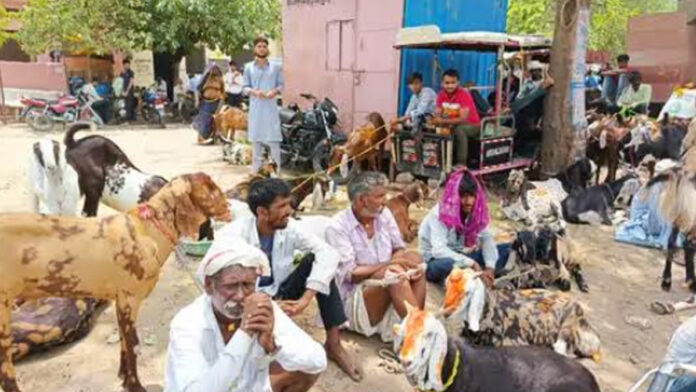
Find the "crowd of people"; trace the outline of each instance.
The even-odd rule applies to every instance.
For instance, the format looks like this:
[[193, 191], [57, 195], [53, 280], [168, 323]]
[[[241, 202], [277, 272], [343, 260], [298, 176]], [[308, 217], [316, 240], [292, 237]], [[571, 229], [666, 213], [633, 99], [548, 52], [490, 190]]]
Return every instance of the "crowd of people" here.
[[[419, 252], [407, 249], [391, 212], [385, 208], [388, 180], [383, 173], [363, 171], [348, 184], [349, 208], [334, 215], [323, 239], [306, 231], [292, 218], [291, 190], [284, 180], [271, 178], [251, 184], [247, 201], [253, 216], [236, 220], [217, 232], [215, 240], [198, 267], [198, 276], [205, 288], [205, 293], [177, 314], [171, 324], [165, 391], [222, 391], [234, 389], [267, 391], [269, 386], [274, 390], [307, 391], [326, 367], [326, 357], [334, 362], [357, 383], [364, 375], [361, 365], [342, 347], [341, 332], [346, 329], [368, 337], [376, 335], [385, 343], [394, 340], [393, 325], [406, 316], [409, 307], [424, 309], [427, 280], [441, 285], [453, 267], [480, 269], [484, 281], [490, 285], [507, 260], [508, 247], [496, 245], [488, 229], [489, 217], [484, 191], [473, 175], [462, 168], [450, 175], [442, 198], [421, 225]], [[326, 335], [323, 348], [289, 319], [305, 311], [315, 299]], [[370, 281], [389, 282], [376, 285]]]

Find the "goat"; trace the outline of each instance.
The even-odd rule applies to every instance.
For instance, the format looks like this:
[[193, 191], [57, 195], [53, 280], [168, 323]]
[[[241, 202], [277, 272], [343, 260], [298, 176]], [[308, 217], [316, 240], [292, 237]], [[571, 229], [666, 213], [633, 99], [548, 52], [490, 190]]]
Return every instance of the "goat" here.
[[119, 373], [128, 392], [144, 392], [137, 373], [135, 348], [138, 344], [135, 322], [142, 302], [154, 288], [161, 268], [181, 236], [195, 236], [202, 222], [209, 218], [229, 220], [229, 211], [224, 195], [211, 179], [202, 173], [176, 177], [147, 202], [128, 212], [103, 218], [53, 217], [29, 214], [0, 214], [0, 247], [7, 255], [0, 263], [0, 275], [4, 277], [0, 283], [0, 385], [5, 392], [19, 392], [11, 356], [10, 311], [13, 300], [19, 298], [28, 300], [53, 296], [77, 298], [88, 297], [115, 301], [121, 342], [121, 364]]
[[234, 141], [235, 133], [238, 130], [247, 130], [248, 126], [247, 114], [239, 108], [225, 106], [213, 116], [214, 126], [216, 132], [224, 142], [230, 142]]
[[586, 153], [588, 158], [595, 162], [597, 167], [595, 183], [599, 185], [600, 181], [601, 167], [607, 166], [607, 175], [604, 182], [610, 182], [615, 180], [621, 158], [620, 154], [623, 144], [622, 142], [625, 135], [625, 130], [616, 123], [611, 116], [606, 119], [598, 121], [599, 126], [591, 127], [590, 136]]
[[568, 196], [560, 180], [554, 178], [541, 182], [531, 182], [527, 180], [525, 173], [521, 170], [512, 170], [507, 178], [505, 194], [501, 202], [501, 209], [507, 218], [514, 221], [523, 221], [527, 226], [532, 227], [540, 222], [539, 221], [549, 217], [558, 216], [561, 229], [565, 229], [565, 223], [560, 216], [561, 207], [560, 202]]
[[[352, 131], [344, 145], [335, 147], [331, 155], [330, 163], [332, 167], [337, 165], [353, 157], [357, 157], [353, 163], [357, 168], [361, 168], [363, 163], [367, 163], [368, 170], [377, 171], [381, 170], [381, 157], [385, 147], [386, 141], [384, 141], [388, 134], [383, 118], [379, 113], [373, 112], [368, 115], [367, 123]], [[372, 148], [379, 142], [378, 148]], [[341, 169], [346, 171], [347, 169]]]
[[44, 138], [33, 144], [33, 150], [28, 169], [29, 185], [32, 195], [32, 207], [34, 212], [44, 214], [72, 216], [78, 215], [78, 204], [80, 197], [77, 172], [66, 160], [65, 151], [59, 143], [49, 138]]
[[683, 142], [687, 133], [687, 129], [681, 123], [672, 121], [666, 116], [660, 124], [660, 128], [659, 137], [655, 140], [654, 136], [651, 140], [633, 147], [628, 151], [633, 163], [641, 162], [644, 157], [648, 155], [652, 155], [658, 160], [666, 159], [679, 160]]
[[241, 166], [247, 166], [252, 163], [253, 151], [250, 145], [238, 142], [225, 142], [222, 147], [223, 160], [231, 164]]
[[630, 204], [631, 197], [636, 194], [641, 187], [640, 181], [634, 175], [628, 175], [616, 181], [600, 185], [593, 186], [575, 194], [569, 196], [561, 202], [563, 216], [565, 220], [571, 223], [598, 223], [598, 221], [605, 225], [612, 225], [611, 216], [611, 212], [616, 200], [622, 205], [626, 205]]
[[91, 135], [76, 141], [74, 137], [78, 131], [91, 128], [89, 124], [78, 123], [71, 126], [64, 138], [67, 160], [75, 169], [79, 178], [80, 192], [85, 195], [83, 214], [89, 217], [96, 216], [100, 200], [110, 207], [121, 212], [128, 211], [157, 193], [168, 181], [161, 176], [144, 173], [133, 164], [122, 150], [112, 141], [105, 137], [97, 135]]
[[315, 177], [311, 180], [308, 180], [304, 177], [300, 177], [286, 181], [291, 189], [291, 207], [296, 211], [300, 211], [304, 210], [300, 206], [305, 199], [316, 190], [319, 189], [322, 195], [322, 196], [328, 192], [330, 180], [324, 175]]
[[[586, 188], [597, 168], [596, 164], [591, 159], [583, 158], [573, 163], [560, 173], [552, 177], [553, 178], [561, 182], [563, 189], [567, 194], [571, 194]], [[542, 179], [541, 167], [539, 162], [535, 161], [529, 171], [528, 178], [533, 181], [542, 181], [548, 179], [548, 177]]]
[[593, 375], [580, 363], [549, 350], [538, 347], [512, 347], [486, 348], [472, 347], [458, 339], [448, 338], [444, 325], [431, 314], [425, 311], [409, 308], [408, 314], [400, 324], [395, 326], [394, 351], [404, 368], [404, 372], [410, 384], [418, 390], [425, 391], [468, 392], [501, 392], [505, 391], [528, 392], [600, 392], [599, 386]]
[[409, 210], [410, 205], [414, 203], [418, 204], [425, 200], [429, 195], [429, 189], [426, 184], [421, 181], [416, 182], [404, 188], [402, 192], [396, 196], [391, 198], [387, 202], [387, 206], [394, 217], [400, 232], [404, 240], [408, 243], [412, 242], [417, 237], [419, 225], [415, 220], [410, 219]]
[[585, 317], [585, 311], [582, 305], [564, 293], [536, 289], [516, 291], [504, 290], [488, 291], [480, 278], [480, 273], [476, 273], [471, 270], [454, 269], [447, 278], [445, 298], [442, 311], [448, 319], [465, 322], [462, 334], [468, 342], [477, 345], [495, 346], [510, 345], [538, 345], [552, 347], [557, 352], [564, 355], [575, 354], [580, 357], [587, 357], [600, 360], [600, 342], [598, 334]]
[[266, 178], [273, 178], [277, 177], [277, 164], [272, 161], [267, 161], [259, 170], [256, 174], [250, 174], [243, 180], [234, 185], [233, 187], [225, 192], [226, 197], [230, 199], [236, 199], [241, 201], [245, 201], [247, 200], [249, 188], [253, 183]]

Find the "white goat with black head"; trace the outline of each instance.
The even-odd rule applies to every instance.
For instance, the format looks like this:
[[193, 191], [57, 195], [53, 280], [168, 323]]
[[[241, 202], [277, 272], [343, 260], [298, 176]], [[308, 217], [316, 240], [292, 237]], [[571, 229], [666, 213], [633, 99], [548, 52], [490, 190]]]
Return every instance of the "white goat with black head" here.
[[73, 216], [78, 215], [78, 204], [80, 197], [77, 171], [66, 161], [64, 148], [60, 143], [49, 138], [44, 138], [33, 144], [33, 149], [28, 168], [29, 186], [32, 196], [32, 208], [34, 212], [44, 214]]

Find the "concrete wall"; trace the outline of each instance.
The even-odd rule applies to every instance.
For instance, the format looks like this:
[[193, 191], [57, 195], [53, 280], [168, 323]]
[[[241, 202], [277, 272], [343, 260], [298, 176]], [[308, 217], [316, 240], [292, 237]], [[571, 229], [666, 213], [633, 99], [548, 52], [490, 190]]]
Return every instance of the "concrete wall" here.
[[21, 106], [19, 100], [23, 96], [52, 98], [68, 91], [65, 69], [62, 64], [50, 63], [33, 63], [0, 61], [0, 72], [2, 79], [6, 106], [16, 107]]
[[630, 65], [638, 69], [643, 74], [645, 82], [653, 86], [653, 102], [665, 102], [676, 85], [696, 80], [695, 67], [696, 27], [687, 25], [687, 14], [683, 12], [668, 13], [647, 15], [633, 18], [629, 21], [628, 40], [628, 52], [631, 58]]
[[371, 111], [378, 111], [388, 118], [395, 115], [398, 95], [399, 54], [392, 46], [402, 19], [403, 0], [379, 0], [301, 1], [285, 0], [283, 6], [283, 65], [286, 85], [283, 97], [285, 104], [296, 102], [304, 107], [310, 107], [309, 103], [298, 97], [300, 93], [310, 93], [321, 99], [328, 97], [334, 101], [341, 111], [341, 119], [344, 130], [349, 130], [362, 123], [366, 114]]

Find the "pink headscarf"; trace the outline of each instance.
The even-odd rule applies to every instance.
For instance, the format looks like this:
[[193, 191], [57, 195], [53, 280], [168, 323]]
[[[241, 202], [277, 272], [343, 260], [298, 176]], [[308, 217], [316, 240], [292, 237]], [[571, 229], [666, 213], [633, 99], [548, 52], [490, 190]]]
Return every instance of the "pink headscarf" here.
[[[476, 243], [478, 239], [478, 234], [488, 226], [490, 219], [487, 206], [485, 194], [479, 181], [466, 169], [460, 169], [451, 175], [445, 186], [444, 192], [439, 204], [439, 220], [446, 226], [451, 229], [456, 229], [458, 233], [464, 237], [466, 247], [473, 247]], [[477, 189], [474, 206], [465, 223], [461, 222], [461, 198], [459, 194], [459, 185], [464, 175], [470, 176], [476, 184]]]

